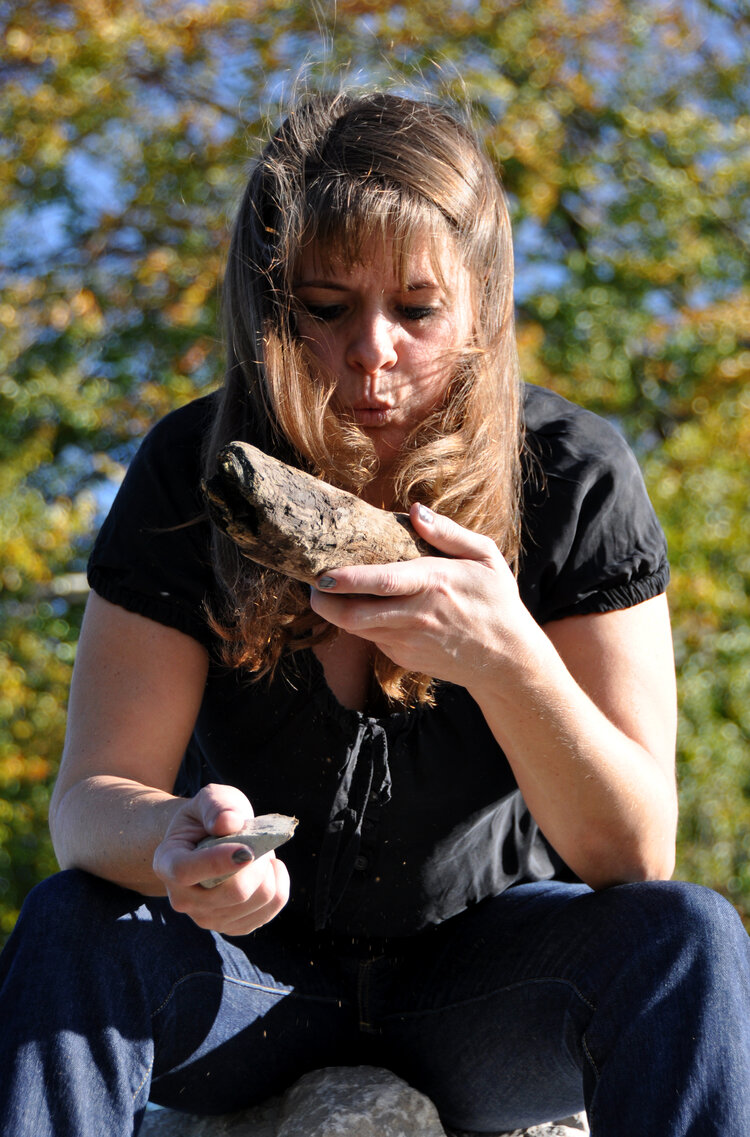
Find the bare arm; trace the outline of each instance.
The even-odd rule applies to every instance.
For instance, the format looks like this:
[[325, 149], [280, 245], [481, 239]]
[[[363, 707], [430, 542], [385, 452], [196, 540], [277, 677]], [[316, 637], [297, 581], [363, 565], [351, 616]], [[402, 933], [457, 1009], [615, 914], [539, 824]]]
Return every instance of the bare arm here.
[[622, 611], [574, 617], [550, 624], [528, 638], [524, 664], [516, 672], [514, 684], [491, 689], [482, 681], [474, 694], [489, 724], [509, 758], [527, 804], [553, 846], [577, 873], [595, 888], [628, 880], [669, 877], [673, 871], [677, 809], [674, 763], [676, 704], [671, 638], [666, 597], [660, 596]]
[[561, 620], [542, 629], [523, 606], [511, 573], [492, 542], [437, 516], [425, 522], [414, 508], [411, 518], [421, 535], [456, 559], [412, 561], [408, 564], [336, 570], [334, 589], [312, 595], [317, 613], [351, 633], [372, 640], [401, 665], [465, 686], [476, 700], [510, 762], [529, 808], [547, 837], [570, 867], [595, 888], [621, 881], [670, 876], [673, 868], [676, 807], [674, 768], [675, 700], [672, 654], [666, 600], [662, 596], [624, 611]]
[[70, 696], [66, 742], [60, 771], [52, 801], [50, 823], [56, 855], [62, 867], [79, 866], [141, 891], [164, 892], [163, 884], [154, 876], [151, 865], [154, 851], [180, 802], [173, 798], [171, 790], [199, 709], [207, 671], [206, 651], [192, 638], [106, 602], [93, 592], [89, 599], [79, 643]]
[[281, 864], [270, 853], [213, 891], [196, 887], [200, 880], [234, 870], [232, 845], [196, 853], [193, 848], [203, 836], [235, 833], [252, 813], [249, 801], [238, 789], [226, 786], [207, 787], [191, 801], [173, 796], [172, 788], [198, 713], [207, 675], [207, 651], [190, 637], [111, 604], [92, 593], [87, 605], [72, 682], [65, 750], [50, 809], [50, 826], [60, 867], [78, 867], [148, 895], [168, 894], [174, 907], [189, 914], [201, 925], [240, 933], [265, 922], [284, 904], [288, 887]]

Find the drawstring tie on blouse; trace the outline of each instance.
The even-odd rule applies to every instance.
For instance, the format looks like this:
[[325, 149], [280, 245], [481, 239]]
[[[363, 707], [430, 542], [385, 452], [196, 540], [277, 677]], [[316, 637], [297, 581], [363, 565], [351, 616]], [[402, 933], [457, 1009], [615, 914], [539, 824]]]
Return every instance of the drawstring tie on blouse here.
[[346, 762], [339, 773], [339, 783], [332, 805], [320, 853], [315, 892], [315, 925], [317, 930], [323, 929], [338, 906], [354, 871], [360, 848], [363, 822], [368, 803], [376, 800], [379, 806], [390, 801], [392, 784], [388, 760], [388, 745], [386, 732], [376, 721], [366, 719], [360, 722], [355, 740], [348, 752]]

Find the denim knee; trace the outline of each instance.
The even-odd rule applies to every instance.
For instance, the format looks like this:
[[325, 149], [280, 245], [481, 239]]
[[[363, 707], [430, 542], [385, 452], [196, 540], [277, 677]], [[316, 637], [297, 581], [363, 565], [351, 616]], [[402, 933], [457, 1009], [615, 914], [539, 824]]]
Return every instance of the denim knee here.
[[736, 911], [728, 901], [707, 887], [690, 883], [658, 881], [620, 885], [591, 896], [597, 916], [591, 924], [592, 937], [587, 954], [588, 973], [594, 984], [592, 997], [595, 1003], [608, 988], [617, 999], [628, 992], [632, 1009], [646, 1007], [678, 992], [694, 1006], [696, 1015], [705, 1022], [724, 1015], [727, 1022], [740, 1020], [750, 1005], [750, 940]]
[[745, 1134], [750, 1045], [750, 941], [735, 910], [724, 898], [706, 887], [683, 882], [643, 882], [617, 886], [593, 895], [591, 913], [594, 944], [587, 954], [596, 1010], [585, 1032], [587, 1061], [583, 1074], [592, 1131], [635, 1133], [647, 1115], [651, 1132], [723, 1134]]
[[746, 956], [750, 942], [737, 912], [726, 899], [714, 891], [702, 885], [679, 881], [654, 881], [618, 886], [611, 891], [622, 902], [624, 912], [637, 923], [644, 923], [652, 941], [661, 941], [673, 937], [683, 946], [692, 945], [697, 952], [710, 954], [715, 959], [727, 952], [739, 952], [741, 957]]
[[[27, 896], [22, 908], [22, 916], [45, 920], [55, 918], [59, 914], [74, 915], [77, 910], [89, 914], [96, 910], [113, 893], [123, 893], [125, 890], [85, 871], [74, 868], [53, 874], [35, 886]], [[135, 898], [136, 894], [129, 894]]]
[[702, 972], [725, 990], [738, 986], [750, 995], [750, 940], [734, 907], [718, 893], [704, 886], [683, 882], [665, 882], [660, 886], [655, 886], [657, 901], [663, 905], [662, 921], [680, 943], [689, 947], [695, 965], [699, 963]]
[[24, 938], [29, 935], [39, 944], [51, 938], [58, 946], [71, 938], [91, 943], [98, 952], [102, 950], [102, 937], [108, 924], [113, 924], [129, 911], [135, 911], [144, 901], [143, 897], [79, 869], [70, 869], [54, 874], [37, 885], [28, 895], [22, 907], [15, 934]]

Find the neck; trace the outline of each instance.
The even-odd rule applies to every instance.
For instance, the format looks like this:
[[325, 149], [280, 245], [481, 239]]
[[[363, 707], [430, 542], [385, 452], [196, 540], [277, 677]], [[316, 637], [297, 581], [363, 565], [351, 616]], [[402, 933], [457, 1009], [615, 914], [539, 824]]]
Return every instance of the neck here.
[[387, 475], [379, 474], [364, 487], [361, 495], [363, 500], [370, 504], [383, 509], [391, 510], [395, 509], [393, 483]]

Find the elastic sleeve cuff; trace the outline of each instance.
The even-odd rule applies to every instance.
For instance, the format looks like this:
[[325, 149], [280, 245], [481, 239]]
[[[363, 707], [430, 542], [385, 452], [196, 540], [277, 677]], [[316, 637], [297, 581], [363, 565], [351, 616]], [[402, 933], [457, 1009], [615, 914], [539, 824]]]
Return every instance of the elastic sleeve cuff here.
[[654, 572], [641, 578], [594, 591], [573, 604], [550, 613], [541, 623], [546, 623], [569, 616], [608, 612], [629, 608], [665, 592], [670, 578], [669, 563], [663, 562]]
[[210, 650], [214, 645], [214, 640], [207, 625], [192, 613], [165, 597], [149, 595], [132, 590], [118, 581], [112, 579], [108, 573], [92, 565], [88, 571], [88, 579], [91, 589], [104, 599], [124, 609], [180, 631], [194, 639]]

